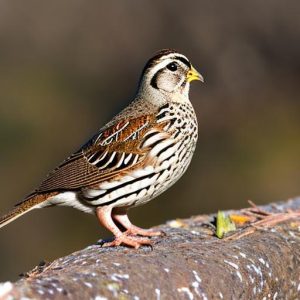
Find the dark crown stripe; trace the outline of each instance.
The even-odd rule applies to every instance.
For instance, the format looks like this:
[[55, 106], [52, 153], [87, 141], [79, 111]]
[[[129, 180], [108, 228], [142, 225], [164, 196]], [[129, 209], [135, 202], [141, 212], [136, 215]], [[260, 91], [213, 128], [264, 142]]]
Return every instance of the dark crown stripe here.
[[155, 54], [151, 59], [149, 59], [144, 68], [142, 74], [144, 74], [148, 69], [152, 68], [153, 65], [162, 57], [168, 55], [172, 53], [178, 53], [178, 52], [172, 49], [163, 49]]

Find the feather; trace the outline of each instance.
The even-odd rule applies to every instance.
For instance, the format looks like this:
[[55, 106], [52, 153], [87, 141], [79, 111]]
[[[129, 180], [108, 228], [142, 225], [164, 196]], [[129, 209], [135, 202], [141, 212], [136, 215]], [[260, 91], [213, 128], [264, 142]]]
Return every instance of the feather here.
[[[127, 173], [139, 166], [143, 164], [148, 153], [147, 149], [142, 147], [148, 132], [153, 130], [159, 133], [165, 124], [162, 123], [158, 125], [154, 115], [142, 116], [128, 120], [121, 120], [102, 131], [96, 136], [95, 136], [78, 151], [72, 155], [57, 168], [51, 172], [35, 191], [36, 194], [54, 191], [79, 190], [97, 185], [104, 181], [110, 180], [117, 176]], [[168, 137], [164, 132], [164, 138]]]
[[58, 194], [57, 192], [53, 192], [51, 193], [35, 195], [28, 197], [23, 201], [17, 204], [14, 209], [9, 212], [0, 218], [0, 228], [3, 227], [33, 209], [42, 207], [44, 202], [54, 196]]

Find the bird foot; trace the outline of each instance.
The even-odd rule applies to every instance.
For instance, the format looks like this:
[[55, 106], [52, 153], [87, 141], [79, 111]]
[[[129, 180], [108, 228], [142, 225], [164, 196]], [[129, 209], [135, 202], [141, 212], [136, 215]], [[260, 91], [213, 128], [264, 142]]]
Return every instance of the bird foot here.
[[141, 246], [144, 245], [152, 245], [152, 242], [147, 238], [142, 238], [131, 236], [126, 235], [128, 234], [123, 233], [122, 235], [115, 237], [115, 238], [112, 242], [108, 242], [103, 244], [102, 247], [113, 247], [121, 245], [125, 245], [137, 249]]
[[155, 231], [143, 229], [133, 225], [126, 230], [124, 234], [128, 235], [129, 236], [134, 236], [138, 235], [142, 236], [147, 237], [159, 236], [163, 234], [162, 233], [161, 231]]

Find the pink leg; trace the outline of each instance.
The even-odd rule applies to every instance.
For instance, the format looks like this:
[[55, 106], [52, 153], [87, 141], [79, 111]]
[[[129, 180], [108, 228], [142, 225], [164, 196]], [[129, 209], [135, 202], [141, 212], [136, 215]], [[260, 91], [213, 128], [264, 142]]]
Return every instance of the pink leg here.
[[158, 236], [162, 234], [160, 231], [156, 231], [146, 230], [138, 227], [132, 224], [129, 219], [125, 210], [123, 211], [117, 211], [117, 210], [112, 212], [112, 218], [115, 220], [125, 228], [126, 230], [125, 234], [130, 235], [137, 235], [149, 237], [154, 236]]
[[151, 241], [147, 239], [140, 238], [134, 237], [130, 237], [123, 233], [121, 231], [117, 226], [112, 219], [112, 208], [108, 206], [103, 206], [105, 207], [100, 207], [96, 209], [96, 214], [101, 225], [114, 234], [115, 238], [113, 242], [106, 243], [102, 246], [107, 247], [112, 246], [118, 246], [122, 244], [132, 247], [136, 248], [136, 249], [143, 245], [151, 244]]

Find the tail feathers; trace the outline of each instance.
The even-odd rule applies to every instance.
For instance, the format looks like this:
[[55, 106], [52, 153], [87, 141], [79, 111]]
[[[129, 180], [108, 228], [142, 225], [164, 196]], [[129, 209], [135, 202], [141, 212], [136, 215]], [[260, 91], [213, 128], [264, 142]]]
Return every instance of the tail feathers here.
[[0, 218], [0, 228], [3, 227], [16, 219], [24, 214], [28, 212], [34, 208], [34, 206], [25, 209], [24, 210], [23, 205], [19, 205], [21, 206], [14, 208], [16, 209], [11, 210], [11, 211]]
[[54, 193], [51, 193], [47, 194], [37, 194], [33, 195], [29, 198], [27, 198], [22, 202], [18, 204], [15, 208], [0, 218], [0, 228], [3, 227], [33, 209], [42, 207], [42, 203], [54, 195]]

